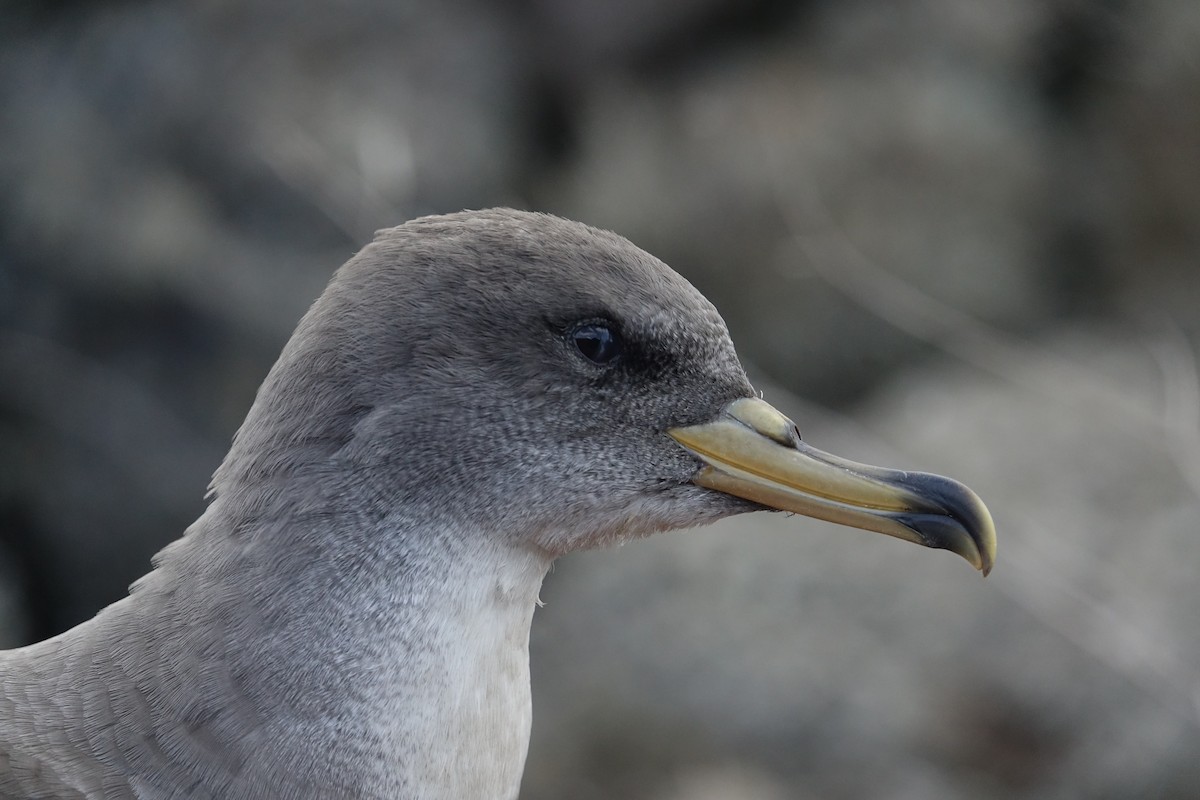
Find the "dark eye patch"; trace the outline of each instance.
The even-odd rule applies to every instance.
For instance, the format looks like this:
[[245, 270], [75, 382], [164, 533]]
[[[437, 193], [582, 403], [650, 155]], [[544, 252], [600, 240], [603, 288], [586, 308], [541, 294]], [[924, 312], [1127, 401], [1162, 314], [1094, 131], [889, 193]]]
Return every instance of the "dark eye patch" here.
[[581, 355], [592, 362], [601, 365], [607, 365], [616, 361], [624, 352], [624, 344], [622, 338], [609, 324], [601, 322], [589, 322], [577, 325], [571, 330], [569, 335]]

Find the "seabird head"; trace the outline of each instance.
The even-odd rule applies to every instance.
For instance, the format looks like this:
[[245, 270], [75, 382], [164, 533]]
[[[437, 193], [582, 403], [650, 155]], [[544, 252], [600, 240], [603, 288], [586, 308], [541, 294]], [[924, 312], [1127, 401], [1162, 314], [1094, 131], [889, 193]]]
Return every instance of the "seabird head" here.
[[516, 797], [530, 729], [528, 635], [538, 588], [553, 557], [572, 550], [766, 507], [798, 512], [953, 550], [986, 572], [994, 558], [994, 534], [986, 509], [967, 488], [945, 478], [855, 465], [806, 446], [793, 423], [755, 395], [714, 307], [668, 267], [616, 235], [545, 215], [495, 210], [420, 219], [384, 232], [341, 268], [300, 324], [269, 374], [212, 485], [213, 501], [184, 537], [169, 546], [129, 596], [58, 638], [0, 655], [0, 796], [60, 796], [62, 787], [103, 787], [105, 794], [169, 794], [187, 789], [213, 796]]
[[836, 459], [803, 444], [793, 423], [758, 397], [740, 365], [725, 325], [713, 305], [668, 266], [613, 233], [543, 214], [496, 209], [422, 218], [385, 231], [340, 269], [281, 353], [213, 483], [213, 494], [234, 503], [241, 497], [280, 508], [301, 503], [318, 513], [347, 513], [378, 521], [399, 514], [519, 540], [552, 556], [658, 530], [703, 524], [732, 514], [765, 508], [794, 511], [953, 550], [986, 572], [994, 556], [994, 533], [984, 505], [963, 485], [937, 476], [882, 470]]

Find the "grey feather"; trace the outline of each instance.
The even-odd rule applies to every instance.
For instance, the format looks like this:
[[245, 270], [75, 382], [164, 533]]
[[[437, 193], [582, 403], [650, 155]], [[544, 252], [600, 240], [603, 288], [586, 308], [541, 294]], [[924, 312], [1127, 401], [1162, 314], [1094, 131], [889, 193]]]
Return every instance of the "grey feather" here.
[[[552, 559], [563, 553], [659, 530], [709, 522], [754, 506], [691, 484], [696, 461], [664, 434], [668, 427], [707, 420], [733, 398], [753, 395], [718, 312], [678, 274], [615, 234], [545, 215], [491, 210], [425, 218], [385, 231], [340, 269], [303, 320], [267, 377], [210, 488], [209, 507], [181, 538], [163, 550], [127, 597], [64, 635], [0, 655], [0, 796], [8, 798], [373, 798], [506, 797], [516, 795], [529, 736], [528, 631], [538, 587]], [[594, 365], [572, 347], [570, 325], [601, 319], [618, 328], [629, 349], [614, 368]]]

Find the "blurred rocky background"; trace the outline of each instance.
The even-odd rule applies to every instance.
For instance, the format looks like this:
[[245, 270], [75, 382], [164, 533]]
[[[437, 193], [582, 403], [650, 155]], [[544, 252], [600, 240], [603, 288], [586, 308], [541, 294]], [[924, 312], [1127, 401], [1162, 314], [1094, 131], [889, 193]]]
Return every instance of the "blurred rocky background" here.
[[113, 600], [202, 509], [204, 487], [277, 351], [332, 271], [379, 229], [421, 214], [501, 204], [550, 211], [614, 229], [673, 264], [718, 304], [768, 397], [793, 415], [811, 443], [863, 461], [949, 473], [972, 485], [991, 505], [1001, 537], [998, 567], [985, 582], [954, 557], [801, 519], [758, 515], [564, 560], [548, 580], [532, 638], [536, 718], [524, 798], [691, 800], [1200, 797], [1200, 4], [1190, 0], [502, 0], [287, 2], [280, 0], [10, 0], [0, 7], [0, 642], [10, 646], [62, 631]]

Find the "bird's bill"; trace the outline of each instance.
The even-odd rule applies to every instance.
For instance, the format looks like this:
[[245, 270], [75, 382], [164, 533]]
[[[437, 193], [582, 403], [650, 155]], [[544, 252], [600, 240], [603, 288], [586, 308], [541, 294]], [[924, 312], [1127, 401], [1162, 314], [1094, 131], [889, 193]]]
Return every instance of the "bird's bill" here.
[[852, 462], [813, 448], [801, 441], [795, 423], [767, 403], [757, 398], [741, 398], [728, 405], [714, 421], [668, 430], [668, 434], [705, 464], [693, 479], [696, 484], [777, 509], [881, 533], [934, 548], [947, 549], [963, 557], [986, 575], [993, 566], [996, 550], [995, 528], [988, 510], [975, 493], [959, 482], [937, 475], [880, 468]]

